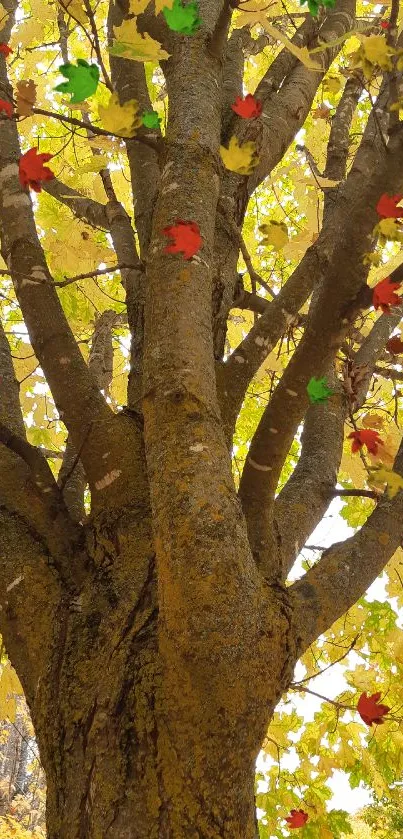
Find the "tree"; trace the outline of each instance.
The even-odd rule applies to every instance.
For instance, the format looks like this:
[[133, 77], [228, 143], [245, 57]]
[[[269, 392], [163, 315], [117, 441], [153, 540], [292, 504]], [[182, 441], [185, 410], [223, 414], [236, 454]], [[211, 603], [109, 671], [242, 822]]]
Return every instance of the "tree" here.
[[401, 835], [402, 821], [401, 796], [398, 789], [393, 801], [387, 800], [380, 800], [371, 805], [367, 806], [357, 813], [353, 820], [353, 825], [354, 829], [353, 836], [357, 836], [357, 839], [374, 839], [397, 839]]
[[[124, 0], [114, 3], [84, 1], [4, 0], [0, 52], [0, 230], [3, 261], [0, 403], [0, 629], [29, 704], [47, 780], [47, 831], [49, 839], [119, 839], [256, 837], [254, 764], [276, 706], [292, 685], [295, 663], [303, 656], [308, 676], [350, 649], [343, 626], [352, 614], [356, 634], [375, 640], [365, 592], [390, 561], [393, 594], [400, 596], [398, 549], [402, 541], [403, 455], [399, 432], [399, 347], [385, 349], [403, 316], [399, 301], [403, 135], [399, 109], [402, 39], [397, 37], [399, 6], [394, 0], [384, 28], [370, 7], [343, 0], [309, 11], [292, 0], [261, 9], [259, 2]], [[296, 559], [335, 496], [342, 495], [361, 527], [350, 537], [330, 546], [295, 580]], [[399, 631], [388, 621], [382, 662], [398, 661]], [[325, 836], [324, 816], [313, 797], [305, 836]], [[354, 686], [329, 709], [339, 718], [346, 705], [354, 715], [360, 691]], [[344, 763], [356, 777], [370, 769], [357, 759], [356, 745], [344, 744]], [[358, 671], [368, 693], [375, 693], [382, 678], [375, 663]], [[274, 787], [266, 799], [271, 835], [279, 835]], [[321, 756], [323, 773], [338, 763], [329, 741]], [[314, 723], [329, 731], [327, 705]], [[392, 707], [390, 722], [378, 727], [390, 733], [399, 711]], [[305, 146], [294, 138], [305, 125]], [[334, 816], [334, 836], [345, 825]], [[255, 243], [263, 221], [263, 245]], [[255, 96], [245, 101], [243, 83]]]

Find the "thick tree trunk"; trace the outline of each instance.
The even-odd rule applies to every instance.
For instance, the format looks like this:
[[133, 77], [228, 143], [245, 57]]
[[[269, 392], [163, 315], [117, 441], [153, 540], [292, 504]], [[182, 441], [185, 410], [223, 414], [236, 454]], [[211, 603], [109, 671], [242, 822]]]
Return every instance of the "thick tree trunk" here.
[[[287, 641], [291, 615], [285, 592], [274, 595], [262, 584], [264, 599], [248, 644], [240, 636], [238, 647], [233, 647], [233, 637], [223, 644], [220, 656], [214, 656], [214, 634], [207, 630], [204, 647], [188, 648], [179, 626], [175, 645], [167, 637], [157, 606], [155, 564], [144, 521], [131, 530], [126, 519], [114, 539], [111, 528], [92, 529], [88, 562], [97, 564], [78, 597], [60, 606], [54, 628], [53, 654], [45, 678], [40, 680], [31, 710], [47, 780], [47, 839], [180, 839], [191, 836], [206, 839], [256, 839], [254, 796], [254, 765], [274, 707], [290, 678], [296, 654]], [[121, 561], [121, 573], [112, 581], [110, 569]], [[132, 562], [122, 547], [122, 533], [126, 534]], [[270, 681], [264, 676], [269, 658]], [[135, 547], [143, 549], [140, 559]]]

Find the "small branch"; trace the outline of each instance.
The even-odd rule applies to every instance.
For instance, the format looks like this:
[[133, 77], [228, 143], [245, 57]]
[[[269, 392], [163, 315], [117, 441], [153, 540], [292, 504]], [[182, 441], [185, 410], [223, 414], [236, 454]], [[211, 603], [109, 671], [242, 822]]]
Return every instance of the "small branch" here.
[[374, 491], [362, 489], [334, 489], [329, 492], [334, 497], [338, 496], [365, 497], [378, 501], [381, 494]]
[[90, 23], [93, 40], [93, 45], [100, 67], [101, 67], [105, 83], [109, 90], [113, 93], [113, 87], [104, 63], [96, 24], [93, 11], [89, 0], [84, 0], [84, 6]]
[[[112, 133], [96, 126], [93, 124], [88, 125], [83, 121], [73, 117], [66, 116], [45, 109], [33, 107], [33, 113], [55, 119], [61, 122], [65, 122], [91, 131], [95, 135], [114, 137], [127, 141], [127, 137]], [[155, 141], [146, 137], [139, 136], [135, 136], [130, 139], [148, 146], [158, 153], [161, 148], [161, 141]], [[8, 119], [7, 115], [0, 115], [0, 119]]]
[[91, 429], [93, 425], [93, 421], [89, 425], [83, 438], [80, 446], [74, 457], [73, 461], [70, 467], [66, 472], [60, 479], [58, 485], [59, 490], [62, 494], [70, 477], [73, 473], [76, 467], [79, 462], [87, 439]]
[[25, 440], [10, 430], [7, 426], [0, 422], [0, 442], [20, 457], [29, 467], [33, 475], [36, 486], [40, 489], [42, 496], [52, 502], [56, 509], [62, 509], [64, 505], [61, 494], [57, 486], [50, 468], [45, 458], [37, 447], [33, 446]]
[[73, 283], [84, 279], [97, 277], [125, 269], [135, 269], [139, 267], [137, 265], [123, 264], [116, 264], [118, 265], [108, 267], [104, 269], [100, 269], [96, 270], [59, 281], [52, 281], [48, 279], [37, 279], [18, 272], [14, 272], [4, 269], [0, 269], [0, 275], [17, 275], [23, 277], [27, 277], [31, 283], [46, 284], [57, 287], [65, 287]]
[[347, 657], [349, 653], [353, 650], [357, 641], [359, 637], [358, 633], [353, 640], [350, 645], [340, 657], [331, 663], [321, 670], [296, 682], [292, 684], [293, 689], [297, 689], [298, 686], [312, 679], [322, 675], [328, 670], [336, 664], [339, 663]]
[[297, 684], [291, 684], [289, 689], [292, 690], [303, 693], [308, 693], [331, 704], [339, 710], [350, 710], [355, 711], [357, 710], [356, 706], [346, 705], [335, 700], [333, 700], [325, 696], [296, 683]]
[[403, 381], [403, 372], [392, 369], [385, 368], [377, 365], [374, 369], [374, 373], [379, 375], [383, 377], [398, 381]]
[[251, 258], [241, 233], [237, 226], [224, 206], [222, 200], [219, 205], [219, 211], [225, 218], [233, 234], [235, 239], [238, 243], [250, 277], [253, 282], [258, 284], [266, 290], [273, 298], [277, 295], [255, 270], [252, 264]]

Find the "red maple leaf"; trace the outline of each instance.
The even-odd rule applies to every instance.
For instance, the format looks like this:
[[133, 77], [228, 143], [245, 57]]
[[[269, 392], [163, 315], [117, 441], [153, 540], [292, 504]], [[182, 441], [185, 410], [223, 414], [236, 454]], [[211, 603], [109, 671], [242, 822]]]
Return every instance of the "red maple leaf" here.
[[382, 29], [389, 29], [390, 25], [388, 21], [381, 21], [380, 25]]
[[10, 119], [13, 113], [13, 109], [12, 104], [2, 99], [0, 99], [0, 114], [3, 110], [4, 111]]
[[305, 811], [292, 809], [290, 812], [290, 816], [284, 817], [290, 829], [302, 827], [305, 825], [308, 819], [308, 815]]
[[3, 42], [1, 42], [0, 45], [0, 53], [1, 53], [6, 57], [12, 53], [13, 51], [8, 45]]
[[379, 216], [383, 218], [403, 218], [403, 208], [396, 205], [403, 199], [403, 194], [399, 194], [391, 196], [385, 193], [381, 195], [376, 207], [376, 210]]
[[386, 277], [375, 286], [373, 290], [373, 295], [372, 302], [375, 309], [381, 308], [384, 313], [390, 313], [390, 305], [399, 305], [401, 301], [399, 297], [394, 290], [400, 287], [400, 282], [392, 282], [390, 277]]
[[185, 259], [191, 259], [198, 251], [202, 244], [202, 240], [199, 227], [196, 222], [187, 222], [179, 219], [174, 225], [168, 226], [163, 229], [163, 234], [173, 239], [173, 243], [167, 245], [164, 252], [173, 254], [182, 252]]
[[378, 692], [368, 697], [364, 691], [358, 700], [357, 709], [362, 719], [368, 726], [372, 726], [373, 723], [377, 724], [381, 724], [384, 722], [383, 717], [391, 710], [388, 706], [380, 704], [378, 702], [381, 696], [381, 692]]
[[376, 455], [378, 451], [378, 446], [383, 444], [381, 439], [377, 431], [370, 429], [359, 429], [348, 435], [348, 438], [353, 440], [351, 449], [352, 453], [356, 453], [365, 445], [369, 453]]
[[55, 177], [53, 172], [43, 164], [49, 161], [54, 156], [48, 153], [38, 153], [36, 148], [32, 148], [19, 159], [19, 176], [20, 182], [23, 187], [29, 187], [37, 192], [41, 192], [41, 182], [50, 180]]
[[231, 105], [231, 107], [235, 113], [244, 118], [250, 118], [259, 117], [262, 112], [262, 104], [260, 100], [256, 100], [252, 94], [247, 94], [245, 98], [238, 96], [235, 101], [235, 103]]
[[386, 345], [386, 349], [392, 354], [398, 355], [403, 353], [403, 342], [400, 337], [401, 336], [396, 335], [389, 339]]

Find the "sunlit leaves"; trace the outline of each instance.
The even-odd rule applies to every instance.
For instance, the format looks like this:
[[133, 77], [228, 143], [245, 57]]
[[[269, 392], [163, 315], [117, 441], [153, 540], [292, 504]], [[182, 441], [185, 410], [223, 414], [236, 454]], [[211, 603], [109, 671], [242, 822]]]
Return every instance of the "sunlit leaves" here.
[[112, 55], [142, 62], [149, 61], [156, 61], [169, 58], [169, 54], [162, 48], [160, 43], [152, 38], [148, 33], [142, 34], [138, 32], [134, 22], [131, 18], [123, 21], [119, 27], [114, 27], [115, 40], [109, 50]]
[[368, 36], [360, 35], [361, 45], [357, 52], [352, 59], [352, 66], [361, 68], [366, 78], [370, 80], [376, 70], [381, 69], [387, 71], [392, 71], [392, 56], [395, 51], [387, 43], [385, 36], [381, 35], [372, 35]]

